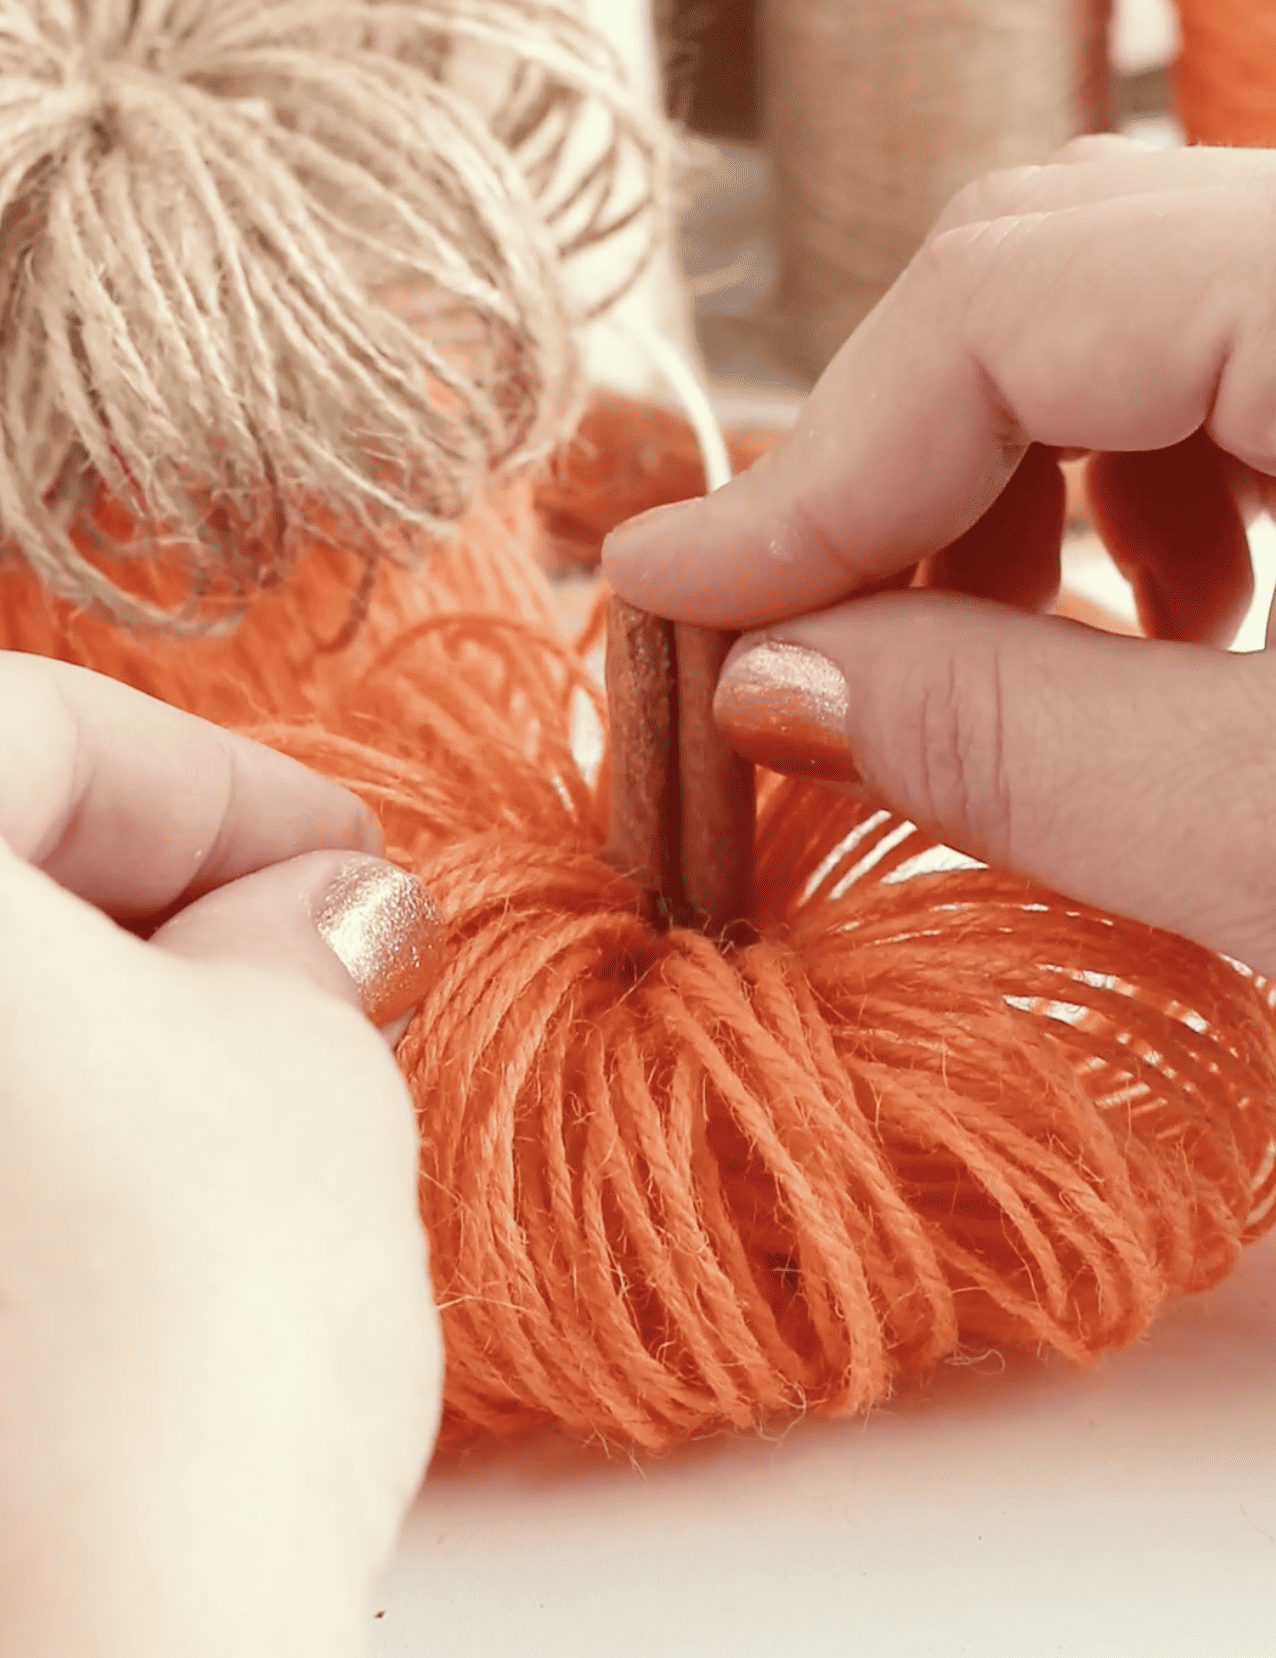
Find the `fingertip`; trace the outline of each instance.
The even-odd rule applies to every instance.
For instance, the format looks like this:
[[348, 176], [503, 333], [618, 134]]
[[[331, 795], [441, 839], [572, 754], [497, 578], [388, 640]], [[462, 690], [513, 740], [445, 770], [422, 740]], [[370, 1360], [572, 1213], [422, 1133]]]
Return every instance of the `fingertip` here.
[[151, 935], [150, 944], [190, 959], [231, 959], [302, 972], [315, 986], [356, 1006], [379, 1028], [393, 1027], [423, 999], [441, 971], [444, 924], [429, 891], [416, 875], [371, 855], [351, 852], [312, 852], [228, 882], [186, 907]]
[[[859, 770], [863, 788], [945, 846], [1089, 904], [1191, 937], [1266, 970], [1272, 949], [1266, 926], [1257, 929], [1252, 894], [1266, 889], [1267, 842], [1263, 830], [1275, 791], [1262, 740], [1273, 681], [1268, 661], [1173, 643], [1126, 638], [957, 595], [919, 592], [855, 603], [772, 630], [765, 648], [800, 647], [783, 662], [787, 706], [773, 695], [751, 735], [754, 754], [765, 764], [762, 742], [779, 740], [777, 769], [809, 777], [832, 746]], [[846, 684], [836, 698], [810, 693], [819, 656], [841, 669]], [[784, 763], [783, 746], [803, 733], [809, 733], [804, 764]], [[742, 639], [736, 669], [757, 645]], [[805, 709], [792, 706], [803, 686], [808, 687]]]
[[654, 587], [658, 587], [662, 573], [678, 545], [678, 532], [700, 498], [693, 498], [675, 503], [662, 503], [634, 516], [611, 531], [603, 540], [600, 561], [601, 573], [619, 595], [640, 606]]
[[366, 1015], [379, 1029], [392, 1025], [419, 1003], [439, 972], [443, 927], [439, 910], [419, 877], [390, 863], [371, 859], [342, 865], [316, 897], [313, 909], [315, 929], [351, 977]]

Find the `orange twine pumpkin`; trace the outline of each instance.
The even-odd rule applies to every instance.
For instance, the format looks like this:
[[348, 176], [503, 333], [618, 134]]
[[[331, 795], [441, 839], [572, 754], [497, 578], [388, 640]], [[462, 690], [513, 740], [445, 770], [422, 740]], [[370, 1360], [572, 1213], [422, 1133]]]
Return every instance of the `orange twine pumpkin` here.
[[1267, 0], [1177, 0], [1183, 45], [1172, 76], [1174, 102], [1189, 142], [1267, 148], [1276, 143], [1276, 11]]
[[557, 1421], [582, 1434], [643, 1448], [810, 1411], [858, 1412], [888, 1394], [894, 1379], [972, 1343], [1022, 1345], [1080, 1361], [1139, 1336], [1169, 1296], [1214, 1284], [1276, 1216], [1276, 1002], [1271, 985], [1186, 941], [1098, 913], [985, 868], [935, 868], [929, 842], [908, 824], [813, 786], [761, 774], [755, 943], [726, 955], [697, 932], [654, 933], [640, 918], [639, 894], [601, 860], [609, 782], [582, 777], [570, 735], [583, 705], [606, 718], [583, 651], [563, 637], [536, 553], [547, 535], [585, 550], [624, 513], [698, 488], [693, 440], [674, 418], [613, 403], [595, 411], [589, 439], [539, 490], [519, 485], [472, 514], [455, 546], [433, 548], [419, 573], [383, 566], [362, 628], [347, 649], [332, 651], [365, 562], [318, 545], [303, 553], [287, 588], [259, 596], [233, 638], [195, 641], [138, 636], [66, 608], [15, 563], [2, 570], [4, 645], [73, 659], [274, 744], [352, 787], [381, 814], [394, 858], [423, 875], [449, 919], [446, 969], [398, 1047], [421, 1123], [421, 1197], [447, 1348], [445, 1439]]

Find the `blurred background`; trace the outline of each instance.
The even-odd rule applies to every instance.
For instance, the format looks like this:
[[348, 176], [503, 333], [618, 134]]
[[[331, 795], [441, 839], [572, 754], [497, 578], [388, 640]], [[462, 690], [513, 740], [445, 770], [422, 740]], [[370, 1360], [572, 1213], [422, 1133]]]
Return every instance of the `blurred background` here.
[[[675, 179], [676, 245], [622, 308], [638, 339], [603, 327], [591, 347], [593, 377], [617, 389], [676, 402], [665, 374], [641, 341], [654, 332], [675, 345], [697, 369], [725, 426], [785, 429], [828, 359], [903, 269], [941, 208], [961, 185], [993, 169], [1040, 162], [1073, 136], [1108, 129], [1166, 148], [1184, 143], [1183, 105], [1199, 115], [1202, 89], [1181, 86], [1182, 16], [1210, 22], [1209, 0], [857, 0], [591, 0], [597, 19], [614, 37], [643, 93], [664, 107], [681, 131]], [[1072, 468], [1073, 512], [1064, 553], [1065, 586], [1132, 622], [1133, 597], [1086, 524], [1078, 468]], [[1264, 518], [1250, 533], [1256, 572], [1255, 600], [1233, 648], [1260, 649], [1276, 581], [1276, 529]]]
[[[680, 192], [680, 256], [692, 306], [695, 338], [723, 409], [764, 410], [758, 392], [769, 389], [778, 412], [792, 407], [840, 342], [893, 280], [944, 203], [962, 183], [994, 168], [1037, 162], [1079, 131], [1113, 129], [1165, 146], [1182, 142], [1182, 130], [1171, 110], [1170, 68], [1179, 48], [1178, 16], [1170, 0], [1063, 0], [1015, 4], [847, 6], [843, 0], [656, 0], [655, 28], [665, 106], [688, 134]], [[956, 20], [936, 30], [936, 12]]]

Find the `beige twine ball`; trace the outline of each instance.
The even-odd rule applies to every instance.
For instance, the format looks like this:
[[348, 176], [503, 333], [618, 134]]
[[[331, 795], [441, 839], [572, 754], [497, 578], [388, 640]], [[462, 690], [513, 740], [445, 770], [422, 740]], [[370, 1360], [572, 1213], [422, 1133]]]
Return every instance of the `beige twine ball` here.
[[[575, 333], [618, 294], [591, 294], [578, 272], [590, 250], [626, 231], [625, 289], [649, 259], [663, 225], [662, 131], [627, 88], [613, 49], [566, 0], [0, 0], [0, 524], [51, 589], [124, 619], [195, 632], [228, 627], [253, 591], [280, 578], [300, 537], [325, 529], [409, 524], [438, 537], [497, 474], [534, 462], [570, 429], [580, 392]], [[127, 560], [159, 552], [183, 568], [182, 602], [170, 612], [129, 592]], [[98, 481], [145, 511], [141, 532], [115, 541], [99, 526], [85, 541], [84, 512]]]

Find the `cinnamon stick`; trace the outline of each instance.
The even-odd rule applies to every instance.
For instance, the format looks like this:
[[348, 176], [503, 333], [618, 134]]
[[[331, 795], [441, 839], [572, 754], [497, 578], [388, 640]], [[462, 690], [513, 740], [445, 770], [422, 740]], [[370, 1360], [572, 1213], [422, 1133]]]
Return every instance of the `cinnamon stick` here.
[[608, 604], [605, 682], [609, 714], [611, 758], [611, 816], [605, 855], [612, 867], [631, 878], [648, 893], [672, 898], [680, 880], [677, 870], [677, 744], [675, 722], [676, 675], [673, 625], [613, 597]]
[[713, 716], [713, 698], [723, 663], [736, 634], [684, 624], [675, 625], [679, 767], [680, 860], [682, 895], [697, 924], [716, 936], [749, 915], [752, 905], [755, 817], [754, 767], [738, 755], [719, 734]]
[[635, 880], [651, 896], [653, 919], [664, 925], [694, 925], [723, 940], [735, 938], [751, 907], [754, 842], [754, 768], [735, 754], [717, 733], [711, 710], [718, 677], [734, 635], [684, 624], [674, 626], [613, 598], [609, 605], [606, 680], [611, 732], [612, 802], [606, 855], [611, 865]]

